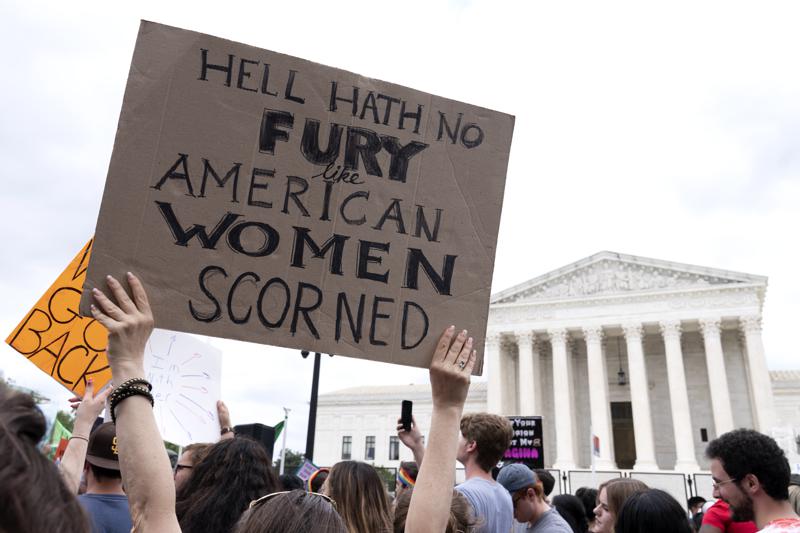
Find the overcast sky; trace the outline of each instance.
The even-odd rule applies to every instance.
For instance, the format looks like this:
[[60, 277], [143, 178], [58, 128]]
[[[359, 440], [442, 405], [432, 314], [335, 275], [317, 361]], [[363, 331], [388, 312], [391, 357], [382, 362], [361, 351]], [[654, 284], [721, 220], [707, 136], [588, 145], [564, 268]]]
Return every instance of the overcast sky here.
[[[0, 41], [4, 55], [0, 104], [0, 164], [3, 188], [0, 207], [6, 244], [0, 271], [0, 333], [8, 334], [94, 231], [139, 20], [146, 19], [243, 42], [515, 115], [516, 121], [493, 283], [493, 293], [605, 249], [619, 252], [769, 276], [769, 286], [764, 313], [764, 339], [769, 369], [795, 368], [797, 319], [800, 315], [800, 279], [797, 275], [800, 171], [800, 70], [796, 67], [800, 40], [800, 8], [795, 2], [665, 2], [661, 3], [452, 1], [358, 2], [127, 2], [4, 1], [0, 6]], [[222, 390], [237, 423], [256, 421], [273, 424], [282, 418], [282, 406], [290, 407], [289, 445], [303, 450], [312, 365], [295, 351], [215, 339], [211, 342], [224, 351]], [[426, 371], [326, 356], [322, 363], [322, 392], [349, 386], [427, 382]], [[5, 344], [0, 349], [0, 368], [6, 375], [63, 403], [69, 394]]]

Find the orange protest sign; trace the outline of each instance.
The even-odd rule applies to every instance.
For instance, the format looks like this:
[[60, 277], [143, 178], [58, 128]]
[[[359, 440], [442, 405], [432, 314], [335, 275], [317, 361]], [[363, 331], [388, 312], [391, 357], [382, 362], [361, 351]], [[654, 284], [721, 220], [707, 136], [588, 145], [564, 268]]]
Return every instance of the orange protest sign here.
[[106, 356], [107, 332], [103, 326], [94, 319], [80, 316], [78, 308], [92, 246], [93, 239], [87, 243], [6, 340], [9, 345], [69, 390], [82, 396], [88, 379], [93, 379], [96, 391], [106, 385], [111, 379], [111, 372]]

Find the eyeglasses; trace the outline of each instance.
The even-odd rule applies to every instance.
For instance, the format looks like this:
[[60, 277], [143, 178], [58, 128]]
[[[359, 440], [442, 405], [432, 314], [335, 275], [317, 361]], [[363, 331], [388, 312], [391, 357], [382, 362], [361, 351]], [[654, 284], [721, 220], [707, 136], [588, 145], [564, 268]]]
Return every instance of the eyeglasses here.
[[714, 489], [718, 489], [720, 485], [722, 485], [733, 482], [738, 482], [739, 480], [735, 478], [731, 478], [726, 480], [716, 482], [712, 482], [712, 488]]
[[184, 469], [191, 469], [194, 467], [190, 465], [185, 465], [177, 464], [174, 470], [176, 473]]
[[[276, 496], [284, 494], [289, 494], [295, 491], [281, 491], [268, 494], [250, 502], [248, 509], [252, 509], [256, 506]], [[324, 494], [315, 492], [303, 492], [303, 495], [309, 495], [318, 496], [322, 498], [328, 502], [337, 510], [337, 505], [334, 499]]]

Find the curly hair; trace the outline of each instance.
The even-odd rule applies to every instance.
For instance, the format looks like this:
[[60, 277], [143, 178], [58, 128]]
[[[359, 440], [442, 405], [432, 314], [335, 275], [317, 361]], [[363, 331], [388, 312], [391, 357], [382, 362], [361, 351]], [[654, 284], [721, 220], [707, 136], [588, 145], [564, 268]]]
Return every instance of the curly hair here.
[[374, 467], [366, 463], [355, 461], [343, 461], [334, 465], [331, 469], [324, 486], [325, 493], [337, 502], [337, 509], [342, 517], [349, 533], [389, 533], [392, 528], [392, 517], [386, 488]]
[[0, 531], [20, 533], [32, 533], [44, 531], [59, 533], [84, 533], [89, 530], [88, 518], [74, 494], [69, 491], [57, 469], [36, 447], [46, 431], [46, 420], [31, 395], [12, 391], [0, 382], [0, 473]]
[[710, 459], [718, 459], [727, 474], [733, 479], [740, 481], [749, 474], [753, 474], [759, 481], [765, 492], [772, 498], [778, 500], [788, 500], [788, 488], [791, 472], [788, 461], [783, 451], [772, 438], [753, 430], [745, 429], [737, 429], [724, 434], [710, 442], [706, 450], [706, 456]]
[[510, 444], [513, 437], [513, 431], [511, 423], [504, 417], [487, 413], [471, 413], [463, 416], [460, 423], [460, 432], [468, 442], [475, 442], [477, 446], [477, 463], [484, 471], [489, 472], [497, 465]]
[[263, 446], [248, 437], [237, 437], [218, 442], [211, 447], [203, 460], [196, 464], [189, 478], [178, 490], [176, 497], [176, 513], [183, 533], [226, 533], [232, 531], [241, 515], [247, 508], [250, 502], [264, 495], [280, 490], [280, 483], [270, 464], [270, 460]]

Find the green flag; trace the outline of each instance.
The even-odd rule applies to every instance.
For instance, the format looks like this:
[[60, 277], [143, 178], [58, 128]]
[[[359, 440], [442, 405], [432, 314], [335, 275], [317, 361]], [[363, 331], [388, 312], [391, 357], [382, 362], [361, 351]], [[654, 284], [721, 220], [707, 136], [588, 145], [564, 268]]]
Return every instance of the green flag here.
[[50, 442], [51, 449], [48, 457], [52, 460], [55, 455], [58, 446], [61, 439], [69, 439], [71, 436], [71, 432], [64, 427], [58, 419], [55, 419], [51, 435]]
[[284, 422], [283, 420], [274, 426], [275, 436], [275, 440], [276, 442], [284, 426]]

